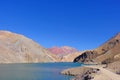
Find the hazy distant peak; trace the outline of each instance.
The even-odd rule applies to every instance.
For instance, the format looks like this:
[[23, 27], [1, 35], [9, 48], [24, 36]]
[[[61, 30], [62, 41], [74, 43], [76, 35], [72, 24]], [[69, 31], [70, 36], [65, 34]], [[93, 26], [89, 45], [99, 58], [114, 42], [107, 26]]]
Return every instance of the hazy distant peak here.
[[57, 47], [59, 46], [54, 46], [50, 48], [61, 48], [72, 49], [76, 49], [74, 48], [69, 46], [65, 46]]
[[61, 48], [71, 49], [75, 49], [75, 48], [67, 46], [62, 46]]
[[54, 54], [67, 54], [75, 52], [79, 51], [78, 50], [74, 48], [68, 46], [64, 46], [60, 47], [55, 46], [47, 49], [49, 50], [49, 51]]

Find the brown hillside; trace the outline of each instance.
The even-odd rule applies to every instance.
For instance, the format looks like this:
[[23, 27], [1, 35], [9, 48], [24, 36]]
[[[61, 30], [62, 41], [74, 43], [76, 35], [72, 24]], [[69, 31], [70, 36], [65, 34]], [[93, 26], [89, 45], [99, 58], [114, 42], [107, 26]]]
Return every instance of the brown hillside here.
[[13, 33], [6, 31], [0, 31], [0, 63], [26, 63], [31, 62], [29, 63], [34, 62], [54, 62], [56, 61], [56, 57], [52, 54], [42, 47], [40, 46], [36, 43], [30, 39], [26, 38], [25, 36]]
[[89, 51], [87, 51], [83, 53], [74, 59], [74, 62], [78, 62], [76, 61], [82, 62], [86, 62], [84, 63], [88, 62], [92, 62], [103, 63], [111, 63], [115, 61], [120, 60], [120, 33], [117, 34], [117, 35], [113, 37], [109, 40], [103, 44], [99, 47], [93, 50]]

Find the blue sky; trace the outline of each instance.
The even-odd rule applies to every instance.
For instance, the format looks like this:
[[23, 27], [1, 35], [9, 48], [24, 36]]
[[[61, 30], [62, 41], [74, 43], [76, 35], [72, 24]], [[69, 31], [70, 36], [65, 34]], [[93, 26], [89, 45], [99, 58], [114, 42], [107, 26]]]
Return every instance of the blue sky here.
[[120, 4], [119, 6], [120, 1], [118, 0], [0, 0], [0, 30], [6, 30], [25, 35], [26, 36], [32, 39], [37, 42], [44, 47], [49, 48], [47, 47], [58, 46], [69, 46], [77, 48], [78, 50], [93, 49], [97, 47], [113, 36], [117, 33], [120, 32]]

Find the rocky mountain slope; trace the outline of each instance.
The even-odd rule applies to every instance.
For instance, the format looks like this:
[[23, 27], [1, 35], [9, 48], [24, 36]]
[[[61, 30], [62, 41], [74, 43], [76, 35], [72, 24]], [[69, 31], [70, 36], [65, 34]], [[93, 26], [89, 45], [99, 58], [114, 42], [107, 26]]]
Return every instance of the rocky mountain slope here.
[[76, 52], [69, 54], [63, 56], [60, 60], [62, 62], [73, 62], [73, 61], [77, 56], [81, 55], [84, 51], [79, 51], [77, 52]]
[[60, 47], [54, 47], [48, 48], [48, 50], [55, 54], [62, 54], [66, 53], [67, 54], [72, 53], [78, 51], [76, 49], [68, 46], [64, 46]]
[[39, 45], [30, 39], [25, 37], [25, 36], [13, 33], [6, 31], [0, 31], [0, 63], [25, 63], [40, 62], [56, 62], [57, 60], [56, 56], [52, 54], [44, 48]]
[[64, 46], [62, 47], [56, 47], [48, 48], [47, 50], [56, 55], [57, 55], [58, 58], [60, 62], [73, 62], [73, 60], [83, 52], [85, 51], [79, 51], [74, 48], [68, 46]]
[[93, 50], [89, 51], [87, 51], [83, 53], [74, 59], [74, 62], [78, 62], [76, 61], [87, 63], [88, 61], [88, 63], [92, 62], [103, 63], [103, 64], [107, 63], [111, 63], [115, 61], [120, 61], [120, 33], [117, 34], [117, 35], [113, 37], [103, 44], [97, 48]]
[[76, 68], [67, 69], [62, 71], [61, 74], [67, 75], [71, 75], [75, 76], [72, 80], [120, 80], [120, 33], [117, 34], [117, 35], [113, 37], [103, 44], [97, 48], [93, 50], [91, 50], [85, 51], [78, 56], [74, 59], [74, 62], [79, 62], [91, 64], [100, 64], [98, 65], [86, 65]]
[[61, 57], [65, 55], [70, 54], [78, 51], [74, 48], [68, 46], [64, 46], [62, 47], [52, 47], [47, 49], [47, 50], [56, 55], [59, 57]]

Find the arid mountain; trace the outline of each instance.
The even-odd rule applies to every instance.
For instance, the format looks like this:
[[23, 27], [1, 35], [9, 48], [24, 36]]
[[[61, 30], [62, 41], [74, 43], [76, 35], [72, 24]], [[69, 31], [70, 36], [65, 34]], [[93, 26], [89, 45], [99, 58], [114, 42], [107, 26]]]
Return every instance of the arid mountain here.
[[44, 48], [39, 45], [30, 39], [25, 37], [25, 36], [13, 33], [6, 31], [0, 31], [0, 63], [24, 63], [39, 62], [56, 62], [57, 60], [56, 56], [52, 54]]
[[115, 61], [120, 60], [120, 33], [117, 34], [117, 35], [112, 38], [102, 45], [95, 50], [98, 52], [99, 56], [95, 58], [95, 62], [96, 61], [104, 63], [110, 63]]
[[120, 33], [117, 34], [117, 35], [113, 37], [103, 44], [97, 48], [93, 50], [91, 50], [85, 51], [78, 56], [74, 59], [74, 62], [80, 62], [92, 64], [97, 64], [99, 65], [94, 65], [84, 66], [76, 68], [67, 69], [62, 71], [61, 74], [67, 75], [71, 75], [75, 76], [72, 80], [120, 80], [120, 75], [119, 77], [120, 73]]
[[113, 37], [109, 40], [103, 44], [99, 47], [93, 50], [89, 51], [87, 51], [83, 53], [74, 59], [74, 62], [78, 62], [76, 61], [82, 62], [86, 62], [84, 63], [90, 62], [105, 63], [111, 63], [115, 61], [120, 61], [120, 33], [117, 34], [117, 35]]
[[73, 61], [76, 57], [80, 55], [84, 52], [86, 51], [79, 51], [77, 52], [76, 52], [69, 54], [63, 56], [60, 60], [62, 62], [73, 62]]
[[74, 48], [66, 46], [62, 46], [64, 47], [56, 47], [48, 48], [48, 52], [49, 51], [54, 54], [60, 57], [64, 56], [65, 55], [70, 54], [78, 51]]

